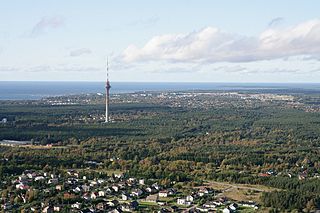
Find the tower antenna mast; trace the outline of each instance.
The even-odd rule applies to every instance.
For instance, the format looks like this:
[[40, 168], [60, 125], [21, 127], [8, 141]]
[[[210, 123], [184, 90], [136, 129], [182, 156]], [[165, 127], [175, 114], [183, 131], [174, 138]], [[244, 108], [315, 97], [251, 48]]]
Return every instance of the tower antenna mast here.
[[109, 109], [110, 95], [110, 90], [111, 86], [109, 80], [109, 65], [108, 58], [107, 56], [106, 72], [106, 101], [105, 105], [106, 103], [105, 116], [105, 123], [111, 122], [110, 121]]

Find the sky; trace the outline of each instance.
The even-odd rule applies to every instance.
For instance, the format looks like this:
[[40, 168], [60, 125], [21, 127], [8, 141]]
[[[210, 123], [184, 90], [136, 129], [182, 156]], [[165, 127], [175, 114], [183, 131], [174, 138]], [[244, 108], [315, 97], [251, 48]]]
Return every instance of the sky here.
[[30, 0], [26, 1], [16, 0], [0, 0], [0, 81], [105, 81], [106, 58], [109, 57], [110, 80], [120, 82], [273, 82], [277, 83], [306, 82], [315, 83], [320, 81], [320, 19], [319, 15], [320, 1], [316, 0], [256, 0], [163, 0], [159, 1], [151, 0]]

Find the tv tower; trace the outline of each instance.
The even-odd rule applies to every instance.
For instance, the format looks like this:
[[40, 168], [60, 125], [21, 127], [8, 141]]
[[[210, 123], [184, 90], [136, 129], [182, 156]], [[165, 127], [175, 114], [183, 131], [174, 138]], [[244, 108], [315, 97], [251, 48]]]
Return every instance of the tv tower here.
[[109, 93], [111, 86], [109, 82], [109, 73], [108, 58], [107, 59], [106, 74], [106, 104], [105, 119], [105, 123], [106, 123], [110, 122], [109, 111], [109, 105], [110, 95]]

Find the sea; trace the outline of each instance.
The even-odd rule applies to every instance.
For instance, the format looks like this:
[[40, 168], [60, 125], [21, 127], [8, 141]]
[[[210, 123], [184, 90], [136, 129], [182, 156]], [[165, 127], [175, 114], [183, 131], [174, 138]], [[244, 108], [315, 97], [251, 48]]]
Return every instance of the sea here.
[[[178, 91], [213, 90], [223, 90], [227, 91], [238, 90], [284, 90], [307, 90], [316, 92], [320, 92], [320, 84], [314, 83], [307, 84], [301, 83], [212, 83], [208, 82], [204, 83], [172, 82], [156, 82], [158, 83], [150, 82], [111, 82], [111, 94], [128, 93], [152, 91]], [[97, 93], [105, 93], [105, 82], [70, 82], [62, 81], [64, 82], [42, 81], [0, 81], [0, 100], [37, 100], [48, 97], [71, 95]]]

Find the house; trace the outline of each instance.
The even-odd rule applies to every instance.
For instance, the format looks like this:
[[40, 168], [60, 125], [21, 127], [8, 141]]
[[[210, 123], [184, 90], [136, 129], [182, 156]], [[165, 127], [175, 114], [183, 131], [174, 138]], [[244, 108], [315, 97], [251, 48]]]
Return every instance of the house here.
[[203, 206], [199, 206], [195, 208], [200, 212], [209, 212], [209, 208]]
[[142, 195], [143, 193], [144, 192], [140, 189], [134, 189], [131, 193], [132, 195], [138, 197]]
[[82, 196], [83, 199], [85, 200], [89, 200], [91, 197], [88, 193], [84, 193]]
[[108, 206], [107, 205], [106, 203], [101, 202], [96, 205], [96, 209], [101, 210], [99, 211], [103, 211], [106, 210]]
[[154, 195], [150, 195], [146, 197], [145, 201], [148, 202], [152, 202], [156, 203], [158, 200], [158, 195], [156, 194], [152, 194]]
[[120, 182], [116, 185], [118, 185], [119, 189], [124, 189], [126, 187], [126, 183], [122, 182]]
[[71, 208], [77, 209], [80, 209], [81, 207], [81, 203], [77, 202], [73, 204], [72, 203]]
[[66, 199], [72, 199], [76, 198], [76, 195], [68, 192], [67, 192], [63, 194], [63, 198]]
[[228, 208], [225, 208], [221, 211], [224, 213], [232, 213], [233, 211], [227, 207]]
[[175, 195], [177, 192], [177, 190], [173, 188], [171, 188], [166, 191], [168, 191], [168, 195]]
[[7, 123], [8, 119], [7, 121], [7, 118], [2, 118], [2, 121], [1, 119], [0, 123], [4, 124]]
[[90, 181], [90, 184], [88, 184], [92, 187], [96, 186], [98, 184], [97, 181]]
[[217, 206], [220, 206], [224, 204], [220, 201], [213, 201], [212, 203]]
[[19, 177], [19, 181], [22, 182], [26, 181], [28, 177], [26, 175], [22, 175], [20, 176]]
[[56, 185], [55, 189], [59, 191], [61, 191], [63, 188], [63, 186], [61, 185]]
[[216, 208], [216, 205], [212, 202], [208, 202], [202, 205], [204, 206], [204, 207], [212, 209]]
[[68, 175], [73, 176], [78, 178], [79, 176], [79, 175], [76, 171], [72, 170], [69, 170], [67, 173]]
[[238, 207], [238, 204], [234, 203], [233, 203], [229, 205], [229, 207], [232, 211], [236, 211]]
[[76, 179], [72, 178], [68, 178], [67, 183], [71, 184], [75, 184], [79, 181]]
[[49, 179], [48, 182], [48, 184], [57, 184], [58, 183], [58, 179], [56, 178], [52, 178], [54, 179]]
[[128, 179], [128, 182], [133, 183], [137, 182], [136, 181], [136, 179], [131, 177], [131, 178]]
[[145, 180], [144, 179], [140, 179], [139, 182], [140, 185], [145, 185]]
[[16, 189], [25, 190], [26, 190], [30, 187], [29, 186], [23, 183], [20, 183], [16, 185]]
[[121, 196], [121, 199], [125, 201], [129, 199], [130, 198], [128, 194], [127, 193], [123, 193]]
[[42, 213], [53, 213], [54, 212], [54, 208], [49, 206], [45, 207], [42, 211]]
[[157, 190], [159, 191], [160, 189], [160, 185], [159, 187], [158, 183], [154, 183], [153, 185], [152, 183], [152, 187]]
[[200, 197], [201, 197], [208, 194], [212, 193], [212, 190], [209, 189], [205, 187], [203, 187], [199, 189], [198, 194]]
[[81, 186], [83, 191], [85, 192], [89, 192], [91, 187], [87, 185], [83, 185]]
[[29, 179], [33, 179], [38, 175], [34, 172], [31, 171], [27, 173], [26, 175]]
[[112, 188], [115, 192], [118, 192], [119, 190], [119, 186], [115, 185], [113, 185]]
[[81, 188], [79, 187], [77, 187], [73, 189], [73, 192], [78, 193], [82, 192], [81, 191]]
[[112, 191], [114, 191], [112, 187], [108, 187], [106, 190], [107, 193], [110, 194], [114, 192]]
[[157, 190], [151, 187], [147, 187], [145, 190], [149, 193], [155, 193]]
[[119, 179], [123, 178], [123, 174], [114, 174], [114, 177]]
[[107, 202], [107, 205], [111, 207], [114, 207], [118, 205], [119, 203], [120, 202], [116, 200], [112, 200], [112, 201]]
[[190, 195], [189, 194], [186, 198], [186, 202], [187, 201], [193, 202], [195, 198], [194, 196]]
[[168, 197], [168, 191], [167, 190], [163, 190], [159, 192], [159, 197]]
[[90, 196], [91, 199], [97, 199], [99, 195], [97, 192], [92, 192]]
[[186, 200], [187, 199], [182, 198], [178, 198], [177, 200], [177, 204], [180, 205], [184, 205], [188, 206], [191, 205], [191, 202]]
[[123, 204], [122, 206], [121, 204], [121, 210], [127, 212], [131, 212], [137, 210], [137, 209], [139, 205], [140, 204], [136, 201], [131, 201], [133, 202]]
[[105, 191], [101, 190], [98, 192], [98, 196], [101, 197], [105, 197], [106, 195]]
[[97, 182], [99, 184], [101, 184], [105, 182], [106, 181], [102, 179], [98, 179]]
[[38, 176], [33, 179], [36, 181], [40, 181], [45, 179], [46, 178], [42, 176]]
[[53, 208], [54, 212], [58, 212], [62, 211], [62, 206], [60, 205], [55, 205]]
[[257, 204], [255, 202], [251, 201], [243, 201], [238, 204], [244, 207], [250, 207], [256, 209], [258, 209], [259, 208]]
[[30, 207], [30, 210], [33, 212], [40, 212], [40, 206], [32, 206], [34, 207]]

